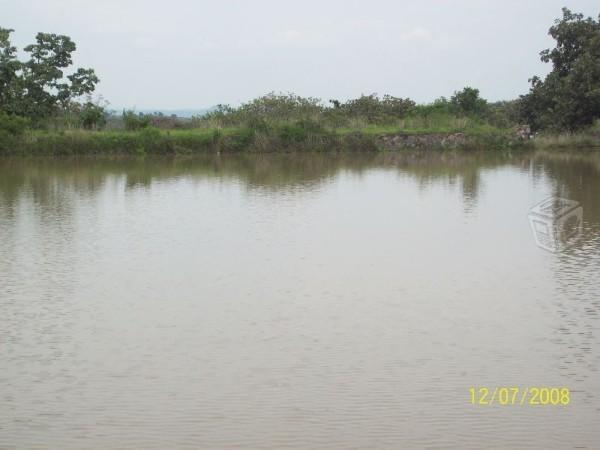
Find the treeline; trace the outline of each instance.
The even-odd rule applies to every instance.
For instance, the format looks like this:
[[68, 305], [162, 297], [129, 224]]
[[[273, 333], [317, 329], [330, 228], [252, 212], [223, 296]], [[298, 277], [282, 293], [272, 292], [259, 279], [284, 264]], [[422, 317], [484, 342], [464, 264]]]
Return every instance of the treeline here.
[[179, 129], [245, 127], [264, 132], [285, 124], [296, 124], [313, 129], [322, 128], [333, 130], [348, 128], [358, 130], [371, 125], [398, 126], [412, 130], [417, 129], [455, 129], [486, 124], [499, 128], [506, 128], [518, 123], [517, 101], [489, 103], [480, 97], [477, 89], [466, 87], [448, 99], [443, 97], [430, 104], [417, 104], [409, 98], [400, 98], [389, 95], [380, 96], [376, 94], [364, 95], [344, 102], [332, 99], [326, 102], [319, 98], [301, 96], [291, 93], [278, 93], [272, 92], [236, 107], [228, 105], [219, 105], [203, 115], [190, 118], [181, 118], [174, 115], [165, 115], [159, 112], [147, 113], [125, 110], [120, 113], [105, 112], [92, 120], [89, 113], [82, 114], [82, 108], [72, 107], [68, 114], [57, 115], [45, 123], [45, 127], [99, 129], [136, 131], [152, 127], [160, 129]]
[[542, 61], [552, 64], [552, 71], [543, 79], [533, 76], [529, 93], [511, 101], [489, 102], [481, 97], [478, 89], [467, 87], [455, 92], [448, 98], [442, 97], [429, 104], [418, 104], [409, 98], [371, 94], [344, 101], [334, 99], [326, 100], [289, 94], [271, 93], [238, 106], [220, 105], [205, 115], [188, 119], [129, 111], [110, 113], [102, 99], [93, 99], [92, 95], [99, 80], [93, 69], [72, 68], [72, 55], [77, 45], [67, 36], [38, 32], [35, 43], [24, 48], [26, 59], [19, 59], [17, 48], [10, 43], [11, 29], [0, 28], [0, 147], [9, 147], [19, 140], [27, 129], [59, 131], [72, 129], [99, 130], [104, 128], [137, 131], [151, 128], [168, 129], [186, 128], [209, 129], [239, 128], [250, 133], [273, 134], [295, 140], [312, 134], [345, 132], [375, 127], [388, 127], [397, 131], [418, 131], [441, 132], [506, 130], [519, 125], [530, 125], [532, 132], [571, 133], [590, 128], [600, 117], [600, 21], [563, 9], [562, 15], [548, 31], [556, 42], [555, 47], [541, 52]]
[[330, 129], [347, 128], [358, 129], [371, 125], [390, 125], [408, 129], [460, 128], [460, 124], [489, 124], [503, 129], [519, 122], [516, 102], [505, 102], [489, 103], [480, 97], [478, 90], [467, 86], [448, 99], [443, 97], [430, 104], [417, 104], [409, 98], [401, 98], [385, 95], [381, 97], [376, 94], [365, 95], [344, 102], [334, 99], [325, 104], [320, 98], [306, 98], [291, 94], [281, 94], [271, 93], [236, 107], [221, 105], [203, 116], [194, 119], [194, 126], [211, 127], [246, 126], [265, 131], [272, 127], [283, 123], [294, 122], [310, 126], [322, 126]]

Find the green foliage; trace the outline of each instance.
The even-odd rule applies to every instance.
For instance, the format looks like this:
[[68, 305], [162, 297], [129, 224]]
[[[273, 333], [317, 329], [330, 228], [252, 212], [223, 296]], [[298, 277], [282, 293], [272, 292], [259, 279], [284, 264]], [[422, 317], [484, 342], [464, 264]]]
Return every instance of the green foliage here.
[[[366, 95], [343, 102], [336, 100], [329, 100], [329, 106], [322, 106], [319, 99], [311, 98], [306, 99], [292, 94], [282, 95], [269, 94], [236, 108], [222, 105], [204, 116], [195, 120], [197, 126], [208, 128], [234, 127], [249, 128], [262, 135], [276, 134], [281, 136], [286, 142], [298, 142], [306, 132], [307, 124], [318, 124], [320, 134], [325, 130], [357, 130], [376, 125], [396, 126], [396, 129], [420, 129], [435, 128], [437, 132], [454, 131], [464, 128], [464, 123], [492, 123], [503, 128], [507, 128], [517, 123], [519, 115], [514, 113], [514, 104], [510, 102], [494, 104], [493, 109], [486, 101], [480, 97], [477, 89], [467, 87], [453, 95], [450, 100], [442, 97], [430, 104], [417, 105], [412, 100], [385, 95], [381, 98], [375, 94]], [[315, 134], [313, 129], [309, 134]]]
[[142, 128], [138, 133], [138, 144], [136, 148], [136, 153], [138, 154], [155, 153], [168, 152], [169, 148], [169, 145], [164, 145], [163, 136], [158, 129], [151, 127]]
[[453, 108], [449, 100], [445, 97], [441, 97], [436, 99], [433, 103], [416, 105], [410, 112], [410, 116], [414, 117], [418, 116], [423, 117], [429, 117], [435, 115], [448, 115], [453, 114]]
[[25, 131], [27, 126], [29, 125], [29, 121], [27, 119], [11, 114], [0, 111], [0, 133], [10, 136], [14, 136], [14, 137], [22, 135]]
[[250, 118], [271, 121], [284, 121], [299, 118], [309, 118], [320, 113], [323, 109], [318, 98], [304, 98], [294, 94], [280, 94], [270, 93], [242, 105], [239, 109], [239, 113], [248, 120]]
[[470, 87], [466, 87], [461, 91], [455, 92], [451, 98], [450, 103], [456, 113], [463, 116], [468, 115], [483, 116], [487, 111], [487, 101], [479, 96], [479, 90]]
[[299, 124], [295, 123], [296, 124], [285, 124], [280, 127], [278, 135], [285, 144], [298, 143], [306, 140], [308, 134], [306, 130]]
[[219, 105], [212, 111], [203, 116], [201, 120], [207, 123], [212, 123], [218, 126], [246, 126], [261, 131], [266, 131], [272, 124], [294, 120], [314, 118], [322, 113], [323, 108], [320, 104], [320, 99], [314, 98], [306, 98], [293, 94], [280, 94], [270, 93], [242, 105], [238, 108], [234, 108], [228, 105]]
[[501, 128], [508, 128], [521, 122], [521, 100], [513, 100], [511, 101], [501, 101], [492, 103], [488, 103], [488, 106], [486, 114], [486, 120], [493, 126]]
[[106, 124], [106, 113], [104, 107], [98, 104], [96, 104], [88, 100], [81, 108], [79, 114], [79, 118], [81, 126], [85, 129], [99, 129], [103, 128]]
[[143, 142], [147, 144], [150, 144], [160, 139], [162, 135], [160, 131], [158, 129], [151, 127], [147, 127], [140, 131], [139, 135]]
[[5, 150], [3, 151], [11, 150], [11, 147], [15, 146], [18, 141], [18, 138], [23, 135], [29, 123], [27, 119], [0, 111], [0, 150]]
[[245, 127], [237, 130], [228, 137], [227, 142], [232, 150], [237, 150], [235, 151], [246, 149], [253, 143], [255, 139], [256, 133], [252, 128]]
[[404, 99], [386, 95], [381, 98], [374, 94], [353, 99], [343, 103], [337, 100], [330, 100], [331, 108], [323, 105], [321, 99], [311, 97], [307, 98], [301, 97], [294, 94], [280, 94], [270, 93], [235, 108], [227, 105], [219, 105], [212, 111], [197, 120], [200, 125], [221, 127], [234, 126], [244, 126], [266, 134], [278, 124], [310, 120], [332, 128], [337, 128], [348, 125], [350, 120], [358, 120], [367, 123], [389, 123], [404, 117], [415, 108], [415, 103], [409, 99]]
[[60, 108], [65, 108], [77, 97], [93, 92], [99, 80], [92, 69], [78, 69], [72, 74], [65, 77], [63, 70], [72, 66], [72, 54], [76, 49], [75, 43], [67, 36], [48, 33], [37, 33], [36, 43], [26, 46], [23, 50], [29, 54], [29, 59], [22, 61], [17, 60], [17, 50], [10, 42], [11, 29], [0, 28], [0, 109], [12, 113], [38, 121], [51, 116]]
[[267, 134], [271, 131], [272, 127], [266, 119], [262, 117], [258, 117], [250, 116], [246, 121], [246, 126], [254, 131]]
[[542, 62], [552, 62], [552, 70], [544, 80], [534, 76], [530, 81], [531, 85], [530, 93], [522, 97], [521, 110], [522, 116], [535, 129], [540, 129], [574, 131], [592, 123], [600, 116], [600, 20], [595, 20], [590, 17], [586, 18], [581, 14], [575, 14], [563, 7], [563, 17], [556, 20], [554, 25], [549, 29], [549, 35], [556, 40], [556, 48], [543, 50], [540, 54]]
[[405, 117], [415, 106], [415, 102], [407, 98], [405, 99], [384, 94], [383, 98], [379, 98], [376, 93], [368, 95], [363, 95], [356, 99], [352, 99], [344, 103], [334, 100], [330, 100], [334, 109], [339, 111], [349, 117], [365, 119], [367, 123], [388, 123], [391, 121]]
[[350, 119], [340, 108], [340, 103], [336, 100], [330, 100], [334, 106], [333, 108], [326, 108], [322, 115], [323, 122], [329, 126], [334, 130], [343, 127], [348, 126]]
[[17, 58], [17, 48], [11, 45], [10, 38], [10, 34], [15, 30], [0, 28], [0, 110], [10, 112], [14, 112], [15, 107], [20, 97], [21, 81], [19, 77], [19, 72], [21, 69], [21, 63]]
[[124, 110], [122, 114], [123, 123], [126, 130], [130, 131], [134, 131], [143, 129], [149, 127], [151, 122], [151, 116], [140, 113], [136, 113], [130, 110]]

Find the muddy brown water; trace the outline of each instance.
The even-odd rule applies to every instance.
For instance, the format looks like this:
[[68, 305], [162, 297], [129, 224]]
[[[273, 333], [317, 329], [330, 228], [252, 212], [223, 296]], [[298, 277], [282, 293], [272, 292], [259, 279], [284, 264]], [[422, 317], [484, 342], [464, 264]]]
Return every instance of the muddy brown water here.
[[[510, 156], [420, 153], [399, 155], [235, 155], [188, 159], [0, 159], [0, 448], [5, 449], [455, 449], [600, 449], [600, 156], [523, 154]], [[538, 246], [528, 218], [532, 206], [551, 196], [575, 200], [583, 211], [578, 235], [554, 253]], [[572, 399], [568, 406], [470, 405], [470, 387], [569, 387]]]

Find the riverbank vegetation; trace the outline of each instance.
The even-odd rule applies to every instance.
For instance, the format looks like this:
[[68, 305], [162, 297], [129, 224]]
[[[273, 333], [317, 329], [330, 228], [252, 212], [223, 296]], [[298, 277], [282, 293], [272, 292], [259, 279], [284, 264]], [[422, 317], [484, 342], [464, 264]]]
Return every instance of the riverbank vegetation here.
[[540, 148], [587, 148], [600, 146], [600, 21], [573, 13], [565, 8], [562, 16], [548, 31], [556, 42], [556, 48], [541, 51], [541, 60], [552, 64], [552, 71], [544, 78], [532, 77], [530, 92], [512, 101], [489, 102], [480, 96], [478, 89], [467, 87], [427, 104], [418, 104], [409, 98], [371, 94], [344, 101], [335, 99], [326, 100], [289, 94], [270, 93], [238, 106], [218, 105], [202, 116], [188, 118], [123, 111], [119, 113], [108, 111], [106, 101], [91, 97], [99, 80], [93, 69], [72, 69], [72, 55], [77, 47], [68, 36], [38, 32], [36, 43], [23, 48], [29, 59], [19, 60], [17, 50], [10, 42], [11, 29], [0, 28], [0, 154], [183, 154], [201, 152], [306, 150], [394, 150], [406, 147], [485, 149]]

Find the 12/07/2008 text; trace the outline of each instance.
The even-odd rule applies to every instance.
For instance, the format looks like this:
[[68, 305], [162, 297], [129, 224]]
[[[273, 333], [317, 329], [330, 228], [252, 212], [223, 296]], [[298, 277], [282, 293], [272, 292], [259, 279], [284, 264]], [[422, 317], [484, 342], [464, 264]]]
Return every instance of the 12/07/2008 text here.
[[566, 387], [528, 387], [502, 386], [500, 387], [473, 387], [469, 388], [470, 398], [470, 403], [474, 405], [489, 406], [493, 405], [510, 406], [566, 406], [570, 404], [571, 400], [570, 389]]

